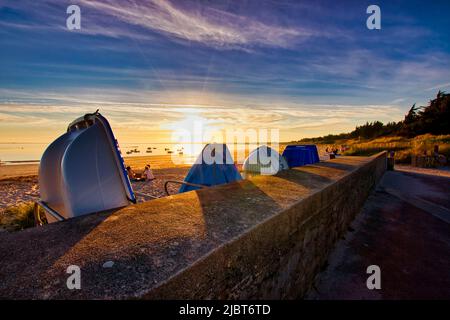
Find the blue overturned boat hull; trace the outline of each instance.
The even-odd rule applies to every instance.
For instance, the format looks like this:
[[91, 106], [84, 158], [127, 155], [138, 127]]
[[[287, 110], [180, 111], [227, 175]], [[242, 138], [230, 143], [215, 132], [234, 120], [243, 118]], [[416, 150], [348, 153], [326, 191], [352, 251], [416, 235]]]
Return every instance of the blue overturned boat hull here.
[[283, 156], [286, 160], [290, 168], [293, 167], [304, 166], [302, 165], [312, 164], [316, 163], [320, 161], [318, 153], [317, 146], [315, 145], [288, 145], [283, 152]]
[[[234, 163], [230, 153], [226, 145], [224, 144], [207, 144], [204, 148], [185, 178], [184, 182], [206, 186], [208, 187], [218, 185], [229, 183], [242, 180], [242, 178]], [[199, 187], [188, 185], [182, 185], [179, 190], [179, 193], [200, 189]]]

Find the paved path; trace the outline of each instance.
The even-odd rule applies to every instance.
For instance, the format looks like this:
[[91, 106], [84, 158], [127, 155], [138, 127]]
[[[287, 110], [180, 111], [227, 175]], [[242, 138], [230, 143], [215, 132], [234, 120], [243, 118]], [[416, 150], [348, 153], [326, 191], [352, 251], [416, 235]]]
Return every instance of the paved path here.
[[[319, 275], [315, 289], [308, 294], [307, 299], [450, 299], [450, 177], [443, 175], [435, 175], [432, 170], [416, 170], [410, 167], [387, 172], [384, 176], [377, 189], [369, 198], [360, 214], [352, 225], [344, 239], [339, 242], [329, 259], [329, 264], [324, 272]], [[367, 275], [366, 268], [370, 265], [378, 265], [381, 270], [381, 290], [368, 290], [366, 286]]]

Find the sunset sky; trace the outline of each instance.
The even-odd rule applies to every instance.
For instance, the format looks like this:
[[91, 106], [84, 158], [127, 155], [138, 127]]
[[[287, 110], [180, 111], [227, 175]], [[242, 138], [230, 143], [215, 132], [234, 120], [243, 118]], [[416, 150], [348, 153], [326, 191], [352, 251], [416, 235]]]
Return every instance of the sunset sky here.
[[[279, 128], [281, 141], [350, 131], [358, 124], [376, 120], [385, 121], [400, 121], [413, 103], [424, 104], [440, 90], [450, 91], [450, 2], [406, 1], [125, 1], [121, 0], [85, 1], [0, 1], [0, 142], [36, 142], [49, 143], [64, 132], [69, 122], [82, 115], [97, 109], [110, 120], [113, 129], [121, 142], [169, 142], [171, 130], [182, 127], [188, 130], [195, 120], [213, 128]], [[81, 7], [81, 30], [69, 31], [66, 27], [66, 7], [75, 3]], [[382, 30], [367, 30], [366, 25], [366, 9], [372, 3], [381, 7]]]

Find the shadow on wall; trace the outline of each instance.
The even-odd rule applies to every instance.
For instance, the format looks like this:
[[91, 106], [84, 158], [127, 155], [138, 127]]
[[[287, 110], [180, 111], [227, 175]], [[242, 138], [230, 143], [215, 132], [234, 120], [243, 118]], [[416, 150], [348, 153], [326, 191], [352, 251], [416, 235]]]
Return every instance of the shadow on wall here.
[[[287, 223], [272, 222], [261, 227], [261, 223], [302, 200], [318, 188], [325, 186], [355, 167], [350, 160], [350, 165], [337, 163], [322, 163], [283, 172], [271, 177], [260, 176], [235, 183], [189, 192], [130, 206], [114, 212], [89, 215], [37, 229], [31, 229], [11, 235], [0, 235], [0, 297], [70, 298], [107, 297], [133, 297], [145, 287], [147, 291], [183, 270], [222, 245], [228, 246], [234, 258], [246, 261], [246, 252], [251, 252], [255, 241], [260, 244], [261, 256], [273, 253], [266, 243], [277, 234], [289, 240], [290, 231], [284, 229], [300, 222], [303, 217], [285, 214], [280, 219], [288, 219]], [[64, 284], [67, 278], [66, 268], [72, 264], [80, 266], [83, 271], [83, 290], [69, 291]], [[256, 233], [243, 232], [258, 226], [268, 238], [253, 239]], [[229, 246], [229, 242], [237, 237], [251, 239], [241, 243], [243, 247]], [[235, 268], [236, 279], [247, 278], [243, 268]], [[108, 260], [114, 261], [114, 269], [104, 269], [101, 265]], [[186, 285], [177, 285], [175, 281], [171, 290], [186, 291]], [[198, 269], [200, 273], [206, 270], [224, 270], [226, 264], [212, 268]], [[186, 292], [169, 291], [172, 296], [182, 297]], [[321, 170], [325, 167], [333, 169], [327, 177]], [[220, 291], [221, 285], [230, 285], [235, 282], [231, 281], [224, 284], [218, 284], [216, 290]], [[230, 261], [224, 256], [213, 263]], [[226, 255], [224, 250], [212, 252], [216, 255]], [[208, 296], [208, 292], [199, 292], [198, 297]], [[24, 281], [28, 282], [19, 289], [17, 285]], [[218, 274], [207, 275], [213, 280]], [[224, 294], [233, 290], [223, 290]]]

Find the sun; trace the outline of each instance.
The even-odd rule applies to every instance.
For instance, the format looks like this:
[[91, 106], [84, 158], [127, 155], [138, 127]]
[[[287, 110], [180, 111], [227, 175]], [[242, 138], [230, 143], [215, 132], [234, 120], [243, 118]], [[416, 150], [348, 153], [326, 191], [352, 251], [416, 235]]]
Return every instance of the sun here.
[[223, 133], [221, 129], [213, 120], [205, 118], [197, 112], [188, 112], [184, 111], [182, 119], [164, 125], [164, 129], [171, 131], [171, 143], [175, 144], [177, 149], [183, 150], [184, 154], [193, 155], [199, 154], [205, 144], [215, 142], [221, 142], [223, 139]]

